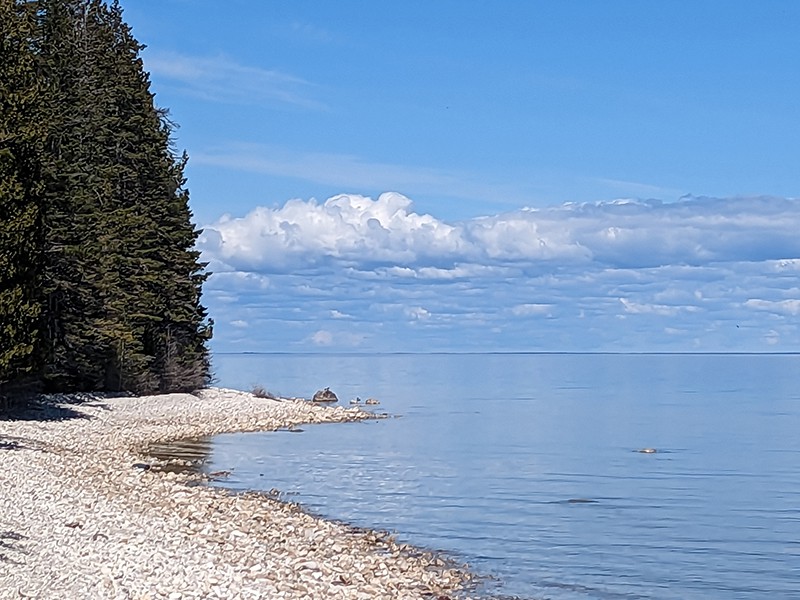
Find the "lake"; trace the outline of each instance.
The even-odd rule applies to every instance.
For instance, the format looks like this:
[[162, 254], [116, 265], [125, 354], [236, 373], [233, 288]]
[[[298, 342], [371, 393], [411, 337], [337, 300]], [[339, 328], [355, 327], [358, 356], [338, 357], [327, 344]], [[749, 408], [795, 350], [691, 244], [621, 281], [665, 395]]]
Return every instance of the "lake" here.
[[224, 485], [236, 489], [273, 489], [325, 517], [394, 532], [400, 540], [447, 553], [487, 578], [482, 593], [541, 599], [771, 599], [800, 597], [800, 355], [500, 354], [391, 354], [383, 355], [215, 355], [214, 364], [219, 386], [248, 389], [258, 384], [279, 395], [309, 397], [318, 389], [329, 386], [345, 405], [352, 398], [377, 397], [390, 418], [362, 423], [308, 426], [300, 433], [225, 434], [214, 439], [208, 468], [234, 471]]

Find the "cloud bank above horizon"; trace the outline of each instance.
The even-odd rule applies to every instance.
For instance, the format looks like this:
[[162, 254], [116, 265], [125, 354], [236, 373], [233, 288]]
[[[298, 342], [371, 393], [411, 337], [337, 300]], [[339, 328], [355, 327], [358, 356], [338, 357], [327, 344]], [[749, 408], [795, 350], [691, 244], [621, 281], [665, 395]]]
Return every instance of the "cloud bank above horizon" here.
[[632, 200], [592, 203], [571, 203], [545, 208], [530, 208], [454, 222], [415, 212], [411, 199], [391, 191], [375, 199], [345, 193], [321, 202], [292, 199], [279, 208], [257, 207], [243, 217], [225, 216], [205, 227], [198, 245], [213, 274], [206, 287], [206, 300], [217, 323], [216, 351], [300, 351], [304, 350], [431, 351], [487, 350], [492, 351], [800, 351], [800, 331], [796, 322], [800, 309], [800, 213], [798, 200], [772, 197], [688, 198], [672, 203]]

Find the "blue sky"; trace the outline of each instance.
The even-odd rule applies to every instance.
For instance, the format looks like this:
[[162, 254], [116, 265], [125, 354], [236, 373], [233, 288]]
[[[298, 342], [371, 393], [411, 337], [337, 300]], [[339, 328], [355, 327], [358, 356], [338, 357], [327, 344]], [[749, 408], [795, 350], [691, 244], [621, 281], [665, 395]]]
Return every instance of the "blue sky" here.
[[736, 2], [562, 1], [258, 2], [191, 0], [135, 0], [122, 3], [135, 36], [148, 46], [143, 55], [158, 101], [180, 126], [175, 143], [190, 154], [189, 185], [196, 220], [205, 231], [199, 243], [212, 272], [204, 298], [216, 322], [215, 351], [476, 351], [800, 351], [800, 261], [798, 184], [800, 140], [800, 4], [792, 1]]

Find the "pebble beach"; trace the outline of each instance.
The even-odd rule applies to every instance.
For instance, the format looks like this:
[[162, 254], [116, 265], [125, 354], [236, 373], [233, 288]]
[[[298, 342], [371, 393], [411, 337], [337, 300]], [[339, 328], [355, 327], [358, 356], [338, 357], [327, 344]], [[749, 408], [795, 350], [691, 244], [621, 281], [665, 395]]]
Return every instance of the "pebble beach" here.
[[0, 422], [0, 598], [54, 599], [73, 598], [128, 600], [216, 598], [247, 599], [296, 598], [358, 600], [463, 598], [471, 578], [467, 570], [435, 554], [402, 544], [386, 533], [361, 530], [310, 515], [299, 506], [257, 493], [235, 493], [203, 484], [205, 476], [195, 471], [175, 469], [146, 453], [151, 445], [227, 432], [268, 431], [310, 423], [353, 421], [375, 417], [362, 409], [317, 405], [304, 400], [260, 398], [245, 392], [213, 388], [189, 394], [136, 397], [54, 396]]

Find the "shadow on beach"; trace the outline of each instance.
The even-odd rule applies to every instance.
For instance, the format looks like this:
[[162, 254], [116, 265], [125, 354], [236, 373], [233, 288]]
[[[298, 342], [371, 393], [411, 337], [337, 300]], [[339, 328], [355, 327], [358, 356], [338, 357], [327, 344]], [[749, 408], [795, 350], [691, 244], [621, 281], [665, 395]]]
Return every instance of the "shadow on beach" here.
[[6, 553], [9, 552], [23, 552], [21, 549], [17, 548], [17, 543], [27, 538], [26, 536], [12, 531], [0, 531], [0, 563], [21, 564]]
[[91, 406], [104, 408], [107, 406], [100, 401], [107, 396], [93, 394], [79, 393], [77, 394], [61, 394], [31, 395], [15, 397], [0, 397], [0, 421], [60, 421], [74, 419], [88, 419], [93, 418], [77, 410], [73, 406]]

